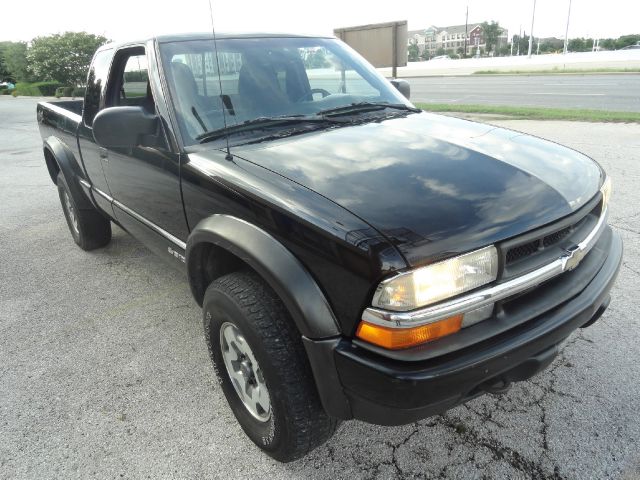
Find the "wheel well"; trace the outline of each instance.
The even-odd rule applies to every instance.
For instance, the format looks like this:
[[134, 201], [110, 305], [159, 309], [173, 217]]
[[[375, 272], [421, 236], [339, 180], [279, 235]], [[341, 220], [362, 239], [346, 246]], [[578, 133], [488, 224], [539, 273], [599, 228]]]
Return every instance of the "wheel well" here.
[[52, 181], [55, 185], [57, 183], [57, 179], [60, 169], [58, 164], [52, 152], [48, 148], [44, 148], [44, 155], [47, 168]]
[[189, 256], [189, 278], [195, 298], [199, 305], [202, 305], [205, 292], [210, 283], [216, 279], [231, 272], [246, 268], [251, 268], [249, 265], [237, 256], [225, 249], [211, 243], [204, 242], [194, 246]]

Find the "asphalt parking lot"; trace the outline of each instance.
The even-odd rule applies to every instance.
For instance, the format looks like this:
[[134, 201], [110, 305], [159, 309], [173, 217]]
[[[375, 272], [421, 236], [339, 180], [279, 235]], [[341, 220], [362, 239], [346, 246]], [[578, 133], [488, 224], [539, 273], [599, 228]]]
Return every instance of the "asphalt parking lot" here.
[[64, 478], [352, 478], [442, 478], [567, 479], [640, 478], [640, 346], [640, 296], [640, 126], [558, 122], [492, 121], [575, 147], [600, 161], [612, 177], [614, 188], [610, 220], [625, 240], [625, 258], [608, 312], [593, 327], [575, 333], [549, 369], [534, 379], [514, 386], [506, 395], [482, 397], [438, 417], [394, 429], [357, 422], [344, 422], [333, 439], [302, 460], [284, 466], [264, 455], [243, 435], [216, 383], [203, 340], [200, 310], [192, 300], [186, 280], [117, 227], [111, 245], [88, 254], [75, 246], [65, 224], [55, 188], [46, 171], [35, 119], [35, 100], [0, 98], [0, 409], [0, 478], [25, 479]]

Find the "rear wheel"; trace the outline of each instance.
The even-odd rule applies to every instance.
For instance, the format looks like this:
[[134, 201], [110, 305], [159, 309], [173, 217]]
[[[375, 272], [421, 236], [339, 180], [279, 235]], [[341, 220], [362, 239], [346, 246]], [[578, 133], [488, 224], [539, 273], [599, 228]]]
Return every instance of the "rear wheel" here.
[[60, 172], [57, 178], [57, 183], [59, 195], [62, 207], [69, 229], [76, 244], [84, 250], [92, 250], [106, 245], [110, 242], [112, 233], [110, 221], [93, 208], [85, 209], [79, 209], [75, 200], [69, 189], [63, 174]]
[[255, 444], [276, 460], [287, 462], [303, 456], [330, 438], [336, 429], [337, 420], [328, 416], [321, 405], [308, 361], [300, 336], [283, 304], [274, 292], [258, 275], [251, 271], [240, 271], [231, 273], [212, 282], [205, 294], [203, 308], [205, 336], [220, 385], [236, 418], [245, 432]]

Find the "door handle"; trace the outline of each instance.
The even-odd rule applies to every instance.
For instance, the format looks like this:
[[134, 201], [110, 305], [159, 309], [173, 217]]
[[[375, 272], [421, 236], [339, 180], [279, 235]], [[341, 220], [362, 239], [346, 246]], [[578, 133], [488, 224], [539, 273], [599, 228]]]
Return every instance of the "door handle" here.
[[106, 148], [100, 147], [99, 148], [99, 157], [104, 160], [107, 161], [108, 161], [108, 152]]

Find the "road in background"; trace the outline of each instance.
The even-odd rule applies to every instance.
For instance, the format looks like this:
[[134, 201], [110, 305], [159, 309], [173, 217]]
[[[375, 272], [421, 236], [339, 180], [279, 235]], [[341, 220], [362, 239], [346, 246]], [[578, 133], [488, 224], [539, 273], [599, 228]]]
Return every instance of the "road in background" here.
[[479, 75], [440, 77], [416, 77], [407, 79], [411, 86], [411, 98], [412, 102], [437, 103], [499, 105], [548, 107], [555, 108], [577, 108], [640, 112], [640, 74], [576, 75], [555, 75]]
[[[468, 75], [478, 71], [492, 71], [507, 72], [511, 71], [552, 70], [560, 72], [567, 70], [590, 70], [606, 68], [611, 69], [640, 69], [640, 49], [593, 52], [573, 52], [566, 55], [556, 54], [548, 54], [534, 55], [529, 59], [527, 55], [515, 56], [471, 58], [451, 60], [447, 59], [413, 62], [409, 62], [406, 67], [399, 67], [397, 77], [404, 78], [433, 75]], [[381, 68], [380, 71], [387, 76], [391, 76], [391, 68]]]
[[614, 183], [610, 220], [625, 240], [625, 257], [609, 309], [593, 327], [574, 333], [550, 368], [530, 381], [517, 384], [505, 395], [480, 397], [443, 415], [402, 427], [386, 428], [353, 421], [343, 423], [334, 438], [304, 459], [283, 466], [263, 454], [247, 439], [231, 413], [216, 381], [203, 338], [201, 311], [192, 298], [186, 279], [118, 227], [108, 247], [85, 253], [74, 244], [66, 226], [56, 189], [47, 172], [35, 120], [34, 98], [0, 98], [0, 251], [0, 479], [153, 478], [385, 479], [396, 478], [533, 479], [640, 478], [638, 395], [640, 372], [638, 368], [639, 307], [637, 287], [640, 276], [640, 126], [559, 122], [504, 121], [499, 124], [559, 141], [593, 156], [609, 171]]

